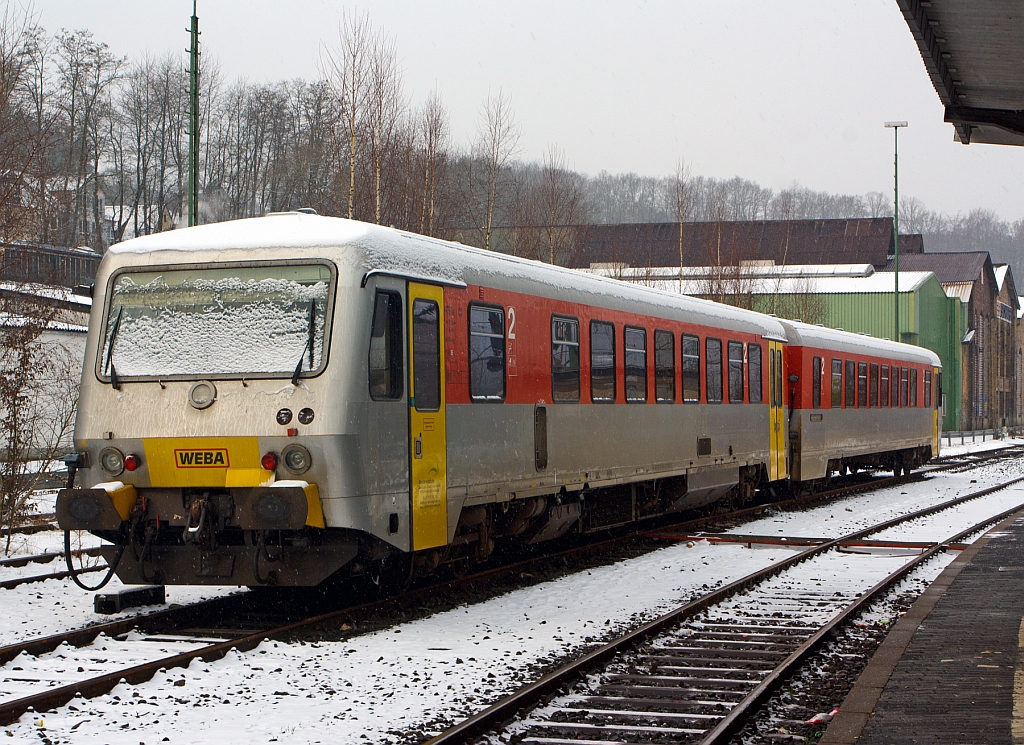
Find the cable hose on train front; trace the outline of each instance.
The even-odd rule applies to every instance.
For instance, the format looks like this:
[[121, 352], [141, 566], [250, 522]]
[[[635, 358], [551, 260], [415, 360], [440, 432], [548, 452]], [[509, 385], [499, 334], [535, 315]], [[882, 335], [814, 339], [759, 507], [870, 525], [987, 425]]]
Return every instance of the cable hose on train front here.
[[71, 530], [64, 530], [64, 552], [65, 560], [70, 576], [74, 583], [82, 589], [90, 592], [97, 591], [106, 586], [113, 576], [116, 569], [119, 564], [124, 552], [126, 545], [119, 546], [113, 560], [110, 565], [106, 574], [100, 583], [94, 586], [88, 586], [81, 581], [79, 577], [79, 570], [74, 569], [72, 557], [70, 534]]

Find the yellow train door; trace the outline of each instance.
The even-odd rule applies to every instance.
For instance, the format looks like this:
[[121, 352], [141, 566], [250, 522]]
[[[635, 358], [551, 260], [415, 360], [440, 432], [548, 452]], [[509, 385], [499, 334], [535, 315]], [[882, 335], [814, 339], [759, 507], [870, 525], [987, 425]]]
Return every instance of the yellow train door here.
[[941, 371], [937, 368], [932, 368], [932, 378], [931, 393], [932, 399], [931, 403], [933, 411], [932, 456], [938, 458], [940, 450], [940, 421], [941, 393], [939, 384]]
[[413, 551], [446, 545], [448, 531], [447, 508], [445, 401], [444, 392], [445, 368], [444, 356], [443, 290], [439, 287], [410, 282], [408, 287], [410, 371], [409, 387], [412, 529]]
[[786, 459], [786, 440], [783, 391], [785, 375], [783, 360], [783, 346], [781, 342], [769, 341], [769, 390], [770, 422], [769, 480], [774, 481], [786, 478], [787, 474]]

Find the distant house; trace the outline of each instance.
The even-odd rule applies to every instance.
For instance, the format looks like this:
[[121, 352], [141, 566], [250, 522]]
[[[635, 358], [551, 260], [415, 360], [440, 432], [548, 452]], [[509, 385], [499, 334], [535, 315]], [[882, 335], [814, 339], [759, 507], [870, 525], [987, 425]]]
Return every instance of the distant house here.
[[[908, 254], [900, 254], [899, 271], [930, 271], [934, 273], [948, 296], [958, 298], [963, 306], [966, 322], [964, 335], [962, 339], [963, 413], [965, 429], [980, 429], [1018, 425], [1021, 421], [1016, 417], [1018, 392], [1016, 359], [1017, 313], [1020, 307], [1010, 268], [1006, 265], [994, 266], [987, 251]], [[886, 271], [894, 270], [891, 261]]]

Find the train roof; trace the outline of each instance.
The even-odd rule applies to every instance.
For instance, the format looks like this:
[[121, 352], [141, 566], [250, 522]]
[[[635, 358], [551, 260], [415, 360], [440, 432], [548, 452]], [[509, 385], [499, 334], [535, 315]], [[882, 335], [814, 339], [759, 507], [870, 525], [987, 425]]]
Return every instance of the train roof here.
[[239, 251], [258, 249], [325, 249], [325, 258], [334, 255], [326, 249], [347, 249], [344, 263], [356, 262], [365, 277], [373, 272], [453, 285], [478, 284], [592, 305], [598, 297], [606, 307], [636, 312], [638, 304], [649, 315], [681, 319], [759, 335], [771, 339], [786, 340], [785, 331], [776, 319], [763, 314], [518, 257], [376, 225], [346, 219], [291, 212], [192, 227], [135, 238], [113, 246], [107, 251], [114, 262], [135, 255], [166, 251], [178, 252]]
[[798, 345], [871, 356], [890, 357], [904, 361], [930, 365], [941, 368], [941, 361], [935, 353], [925, 348], [871, 336], [799, 322], [780, 319], [780, 323], [786, 330], [789, 343]]

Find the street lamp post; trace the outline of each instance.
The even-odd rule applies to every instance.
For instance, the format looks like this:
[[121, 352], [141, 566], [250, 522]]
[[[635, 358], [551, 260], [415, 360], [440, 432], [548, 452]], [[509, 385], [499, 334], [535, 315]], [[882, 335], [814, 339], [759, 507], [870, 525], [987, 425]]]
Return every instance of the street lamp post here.
[[891, 121], [885, 123], [885, 127], [894, 129], [894, 296], [895, 318], [895, 341], [900, 341], [899, 306], [899, 287], [898, 283], [899, 275], [899, 254], [898, 250], [899, 234], [899, 207], [898, 184], [898, 129], [908, 127], [908, 121]]

